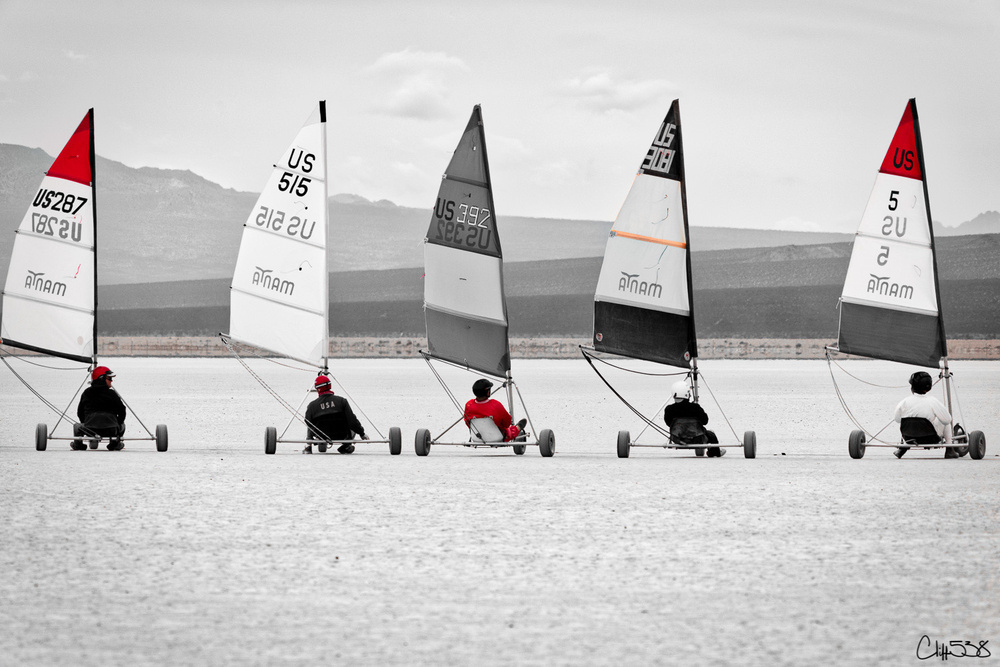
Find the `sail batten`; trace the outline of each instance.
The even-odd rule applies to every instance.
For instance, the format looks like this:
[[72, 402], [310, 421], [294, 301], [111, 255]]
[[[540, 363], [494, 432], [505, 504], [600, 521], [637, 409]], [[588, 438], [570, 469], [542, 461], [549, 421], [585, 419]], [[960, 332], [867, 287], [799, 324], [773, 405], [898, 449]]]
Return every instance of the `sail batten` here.
[[327, 269], [328, 201], [326, 190], [327, 159], [325, 147], [325, 103], [321, 101], [275, 166], [245, 224], [231, 288], [230, 333], [233, 339], [287, 357], [324, 367], [328, 349], [328, 273]]
[[874, 358], [935, 367], [946, 351], [933, 233], [915, 100], [910, 99], [880, 167], [856, 236], [840, 302], [840, 321], [837, 347], [841, 352]]
[[429, 356], [502, 377], [510, 371], [510, 359], [507, 310], [503, 282], [503, 257], [497, 230], [481, 112], [477, 104], [441, 181], [424, 246], [424, 308]]
[[0, 337], [4, 344], [45, 354], [89, 363], [96, 360], [97, 325], [96, 204], [94, 133], [94, 114], [91, 108], [46, 173], [16, 232], [3, 295], [3, 309], [0, 321]]
[[684, 367], [697, 355], [691, 282], [683, 148], [678, 100], [674, 100], [643, 159], [635, 179], [610, 232], [596, 292], [593, 345], [600, 351]]

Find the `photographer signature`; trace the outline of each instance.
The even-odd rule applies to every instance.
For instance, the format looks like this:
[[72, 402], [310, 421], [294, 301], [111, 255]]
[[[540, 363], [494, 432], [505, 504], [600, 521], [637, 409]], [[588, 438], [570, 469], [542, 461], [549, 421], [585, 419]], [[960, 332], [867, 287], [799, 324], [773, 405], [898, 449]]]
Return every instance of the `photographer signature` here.
[[930, 636], [924, 635], [919, 640], [916, 651], [916, 656], [920, 661], [937, 657], [946, 661], [949, 657], [960, 658], [966, 657], [977, 658], [986, 658], [992, 655], [986, 646], [989, 640], [981, 640], [977, 644], [969, 641], [951, 640], [947, 644], [937, 641], [933, 641], [933, 651]]

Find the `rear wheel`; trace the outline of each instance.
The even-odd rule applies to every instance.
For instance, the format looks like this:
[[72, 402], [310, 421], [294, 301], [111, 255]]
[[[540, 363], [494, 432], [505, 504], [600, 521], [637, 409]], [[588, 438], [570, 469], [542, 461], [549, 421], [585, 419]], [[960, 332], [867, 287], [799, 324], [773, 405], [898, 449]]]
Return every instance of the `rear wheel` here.
[[744, 454], [746, 459], [754, 459], [756, 455], [756, 436], [754, 431], [745, 431], [743, 439], [743, 444]]
[[428, 456], [431, 447], [430, 438], [430, 433], [428, 429], [417, 429], [415, 436], [415, 451], [417, 456]]
[[969, 453], [971, 458], [978, 460], [984, 458], [986, 451], [986, 441], [985, 436], [982, 431], [972, 431], [969, 435]]
[[268, 426], [265, 430], [265, 454], [270, 455], [275, 455], [277, 438], [276, 428], [272, 426]]
[[324, 441], [322, 442], [317, 443], [317, 448], [320, 453], [326, 453], [328, 449], [328, 444]]
[[538, 444], [540, 453], [542, 457], [551, 457], [554, 455], [556, 447], [555, 439], [553, 431], [549, 429], [544, 429], [539, 433]]
[[705, 456], [706, 451], [705, 448], [696, 448], [695, 450], [695, 454], [697, 457], [701, 457]]
[[626, 430], [621, 430], [618, 432], [617, 445], [617, 452], [618, 458], [629, 458], [630, 450], [631, 445], [630, 440], [630, 433]]
[[168, 449], [168, 433], [167, 426], [163, 424], [156, 425], [155, 434], [155, 438], [156, 448], [158, 452], [166, 452]]
[[860, 430], [853, 430], [849, 439], [849, 453], [852, 459], [860, 459], [864, 457], [866, 446], [865, 448], [866, 437], [864, 432]]
[[36, 451], [45, 451], [47, 447], [48, 436], [47, 433], [47, 424], [43, 423], [39, 423], [36, 427], [35, 441]]
[[401, 454], [402, 449], [401, 432], [400, 427], [391, 427], [389, 430], [389, 444], [390, 454], [395, 456]]

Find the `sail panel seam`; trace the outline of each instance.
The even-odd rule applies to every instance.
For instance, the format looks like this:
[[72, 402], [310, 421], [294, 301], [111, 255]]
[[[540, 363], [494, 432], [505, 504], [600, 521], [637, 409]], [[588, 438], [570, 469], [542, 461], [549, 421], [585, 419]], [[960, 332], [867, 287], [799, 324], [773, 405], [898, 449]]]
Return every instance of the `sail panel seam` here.
[[324, 317], [326, 314], [321, 311], [306, 307], [288, 303], [240, 288], [235, 286], [231, 286], [231, 290], [275, 304], [293, 309]]

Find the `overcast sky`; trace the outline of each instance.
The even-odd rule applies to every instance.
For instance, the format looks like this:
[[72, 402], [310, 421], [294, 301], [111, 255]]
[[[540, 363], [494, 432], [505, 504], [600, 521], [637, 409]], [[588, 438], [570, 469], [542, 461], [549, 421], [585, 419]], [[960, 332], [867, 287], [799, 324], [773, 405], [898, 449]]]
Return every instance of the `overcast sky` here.
[[319, 98], [327, 100], [331, 194], [347, 192], [430, 210], [442, 174], [474, 104], [482, 103], [498, 214], [613, 220], [636, 171], [672, 99], [681, 98], [691, 225], [843, 230], [857, 227], [880, 163], [909, 97], [918, 100], [933, 218], [953, 226], [1000, 205], [1000, 2], [873, 0], [732, 2], [692, 1], [425, 2], [413, 0], [209, 2], [205, 0], [164, 2], [0, 0], [0, 141], [57, 152], [90, 106], [95, 107], [97, 154], [129, 165], [187, 169], [227, 187], [256, 192]]

